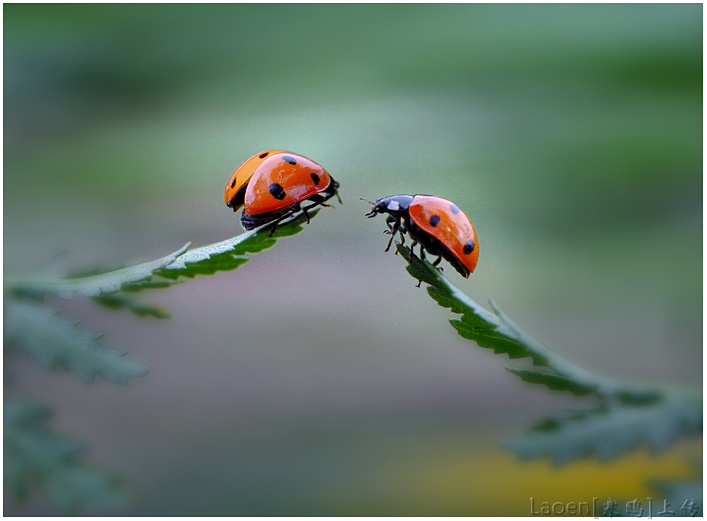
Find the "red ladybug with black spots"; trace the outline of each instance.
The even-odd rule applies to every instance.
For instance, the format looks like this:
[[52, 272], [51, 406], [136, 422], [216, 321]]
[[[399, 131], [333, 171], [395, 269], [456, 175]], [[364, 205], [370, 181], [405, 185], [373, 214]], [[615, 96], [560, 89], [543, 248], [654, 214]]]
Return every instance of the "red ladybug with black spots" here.
[[388, 214], [386, 220], [391, 237], [385, 250], [389, 251], [395, 235], [399, 232], [403, 243], [405, 232], [414, 240], [410, 249], [419, 244], [421, 258], [425, 258], [425, 250], [431, 255], [439, 256], [432, 265], [437, 266], [444, 257], [461, 275], [467, 278], [477, 265], [479, 253], [478, 238], [473, 224], [460, 208], [450, 201], [442, 198], [428, 195], [396, 195], [379, 198], [374, 204], [371, 211], [365, 215], [370, 218], [383, 213]]
[[[246, 160], [232, 173], [225, 187], [224, 198], [226, 205], [236, 211], [244, 206], [241, 222], [245, 230], [250, 230], [265, 224], [274, 223], [273, 232], [278, 223], [300, 211], [310, 220], [307, 211], [317, 206], [330, 206], [325, 202], [335, 195], [341, 201], [338, 192], [339, 185], [319, 164], [301, 155], [281, 150], [268, 150], [255, 155]], [[305, 201], [312, 202], [307, 206], [302, 206]]]

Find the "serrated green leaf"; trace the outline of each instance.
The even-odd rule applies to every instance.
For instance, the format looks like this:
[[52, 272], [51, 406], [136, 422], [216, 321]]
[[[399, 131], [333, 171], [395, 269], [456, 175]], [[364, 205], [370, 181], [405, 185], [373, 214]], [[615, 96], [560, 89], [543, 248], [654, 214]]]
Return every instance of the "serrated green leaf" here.
[[528, 357], [537, 365], [547, 364], [546, 354], [532, 350], [519, 340], [518, 336], [501, 321], [498, 316], [489, 312], [450, 283], [431, 263], [416, 256], [405, 246], [397, 244], [397, 250], [409, 263], [408, 270], [412, 276], [430, 285], [427, 289], [431, 297], [440, 305], [462, 315], [460, 319], [451, 319], [450, 323], [462, 337], [475, 341], [479, 346], [492, 349], [498, 354], [505, 354], [512, 358], [519, 358]]
[[177, 279], [181, 277], [193, 278], [200, 275], [211, 275], [220, 271], [230, 271], [235, 269], [246, 263], [249, 259], [245, 257], [238, 257], [229, 252], [215, 254], [202, 260], [194, 262], [184, 262], [183, 267], [164, 269], [160, 272], [161, 277]]
[[612, 459], [642, 444], [647, 444], [655, 453], [664, 450], [678, 438], [699, 435], [702, 431], [702, 408], [700, 402], [675, 395], [668, 395], [663, 399], [650, 405], [638, 406], [628, 406], [617, 404], [612, 407], [576, 414], [569, 417], [547, 420], [538, 428], [533, 429], [525, 437], [501, 441], [502, 446], [515, 452], [521, 459], [550, 458], [558, 465], [593, 455], [604, 461]]
[[476, 342], [480, 347], [492, 349], [497, 354], [506, 354], [510, 359], [529, 358], [534, 365], [548, 369], [546, 373], [526, 372], [514, 373], [531, 383], [543, 384], [554, 390], [568, 390], [585, 395], [587, 391], [602, 397], [612, 396], [627, 404], [649, 403], [661, 396], [661, 392], [653, 387], [630, 383], [616, 381], [588, 371], [565, 359], [535, 340], [520, 328], [491, 300], [489, 301], [494, 313], [489, 312], [449, 282], [431, 263], [416, 256], [405, 246], [397, 244], [397, 249], [401, 256], [408, 261], [408, 272], [415, 278], [428, 284], [428, 293], [439, 304], [455, 313], [462, 314], [460, 318], [451, 319], [450, 323], [462, 337]]
[[7, 299], [5, 303], [5, 335], [6, 345], [13, 343], [48, 367], [62, 366], [78, 375], [88, 383], [98, 376], [117, 383], [125, 383], [129, 378], [142, 376], [147, 373], [147, 367], [143, 364], [125, 357], [125, 353], [106, 347], [99, 343], [96, 335], [78, 329], [73, 324], [58, 317], [56, 312], [12, 299]]
[[492, 349], [495, 354], [506, 354], [510, 359], [522, 358], [531, 356], [522, 344], [513, 339], [498, 333], [494, 330], [485, 328], [481, 329], [470, 326], [462, 320], [456, 319], [450, 319], [451, 324], [461, 336], [467, 339], [475, 341], [480, 347]]
[[93, 298], [94, 301], [106, 307], [113, 309], [128, 309], [137, 315], [142, 317], [149, 316], [159, 319], [170, 319], [171, 315], [167, 311], [160, 307], [140, 300], [130, 295], [123, 292], [102, 295]]
[[491, 349], [497, 354], [504, 354], [511, 358], [527, 358], [544, 371], [515, 368], [506, 369], [528, 383], [539, 384], [556, 391], [568, 391], [578, 395], [594, 394], [605, 403], [596, 410], [575, 412], [564, 418], [551, 418], [534, 427], [524, 438], [504, 441], [503, 445], [525, 459], [549, 457], [559, 465], [584, 456], [595, 455], [602, 459], [610, 459], [642, 443], [647, 443], [656, 451], [664, 449], [678, 437], [699, 434], [702, 428], [701, 399], [691, 399], [688, 395], [654, 387], [612, 380], [588, 371], [561, 357], [532, 338], [515, 324], [494, 302], [490, 301], [493, 314], [483, 308], [449, 282], [432, 264], [415, 256], [407, 247], [397, 244], [397, 250], [408, 263], [407, 271], [417, 280], [428, 284], [428, 293], [438, 304], [462, 316], [450, 319], [450, 323], [462, 337], [474, 341], [481, 347]]
[[458, 313], [462, 315], [461, 319], [464, 323], [477, 329], [484, 329], [492, 331], [497, 329], [499, 325], [494, 317], [484, 316], [480, 313], [478, 313], [479, 309], [470, 306], [456, 297], [444, 287], [429, 286], [427, 290], [431, 297], [442, 306], [448, 308], [454, 313]]
[[[221, 271], [229, 271], [237, 268], [249, 260], [246, 254], [258, 253], [273, 246], [278, 238], [290, 236], [303, 230], [302, 224], [308, 219], [304, 214], [300, 214], [287, 222], [279, 224], [274, 233], [270, 236], [273, 225], [269, 224], [227, 240], [190, 250], [159, 271], [160, 276], [170, 279], [176, 279], [180, 277], [188, 277], [192, 278], [198, 275], [208, 275]], [[309, 212], [310, 219], [318, 213], [318, 208]]]
[[103, 472], [87, 467], [78, 460], [78, 456], [86, 449], [85, 445], [74, 440], [51, 432], [46, 426], [46, 421], [50, 416], [49, 408], [35, 404], [9, 400], [4, 403], [4, 482], [13, 497], [19, 501], [27, 499], [33, 486], [48, 494], [49, 499], [65, 514], [75, 513], [81, 507], [112, 507], [124, 505], [127, 497], [118, 486], [118, 479]]
[[103, 273], [76, 278], [52, 279], [35, 279], [23, 281], [15, 281], [11, 286], [11, 291], [16, 294], [27, 295], [36, 298], [46, 295], [52, 295], [65, 300], [70, 300], [76, 295], [81, 295], [87, 297], [95, 297], [102, 294], [118, 292], [124, 285], [136, 285], [141, 282], [150, 280], [154, 274], [162, 268], [173, 262], [188, 249], [188, 244], [182, 248], [166, 256], [156, 260]]
[[576, 395], [584, 395], [596, 393], [596, 386], [586, 385], [575, 381], [566, 377], [550, 373], [546, 373], [518, 368], [506, 367], [509, 372], [518, 376], [525, 382], [544, 385], [553, 390], [568, 391]]
[[[52, 295], [69, 301], [75, 294], [93, 298], [102, 297], [103, 303], [110, 306], [117, 307], [121, 306], [136, 311], [142, 315], [164, 315], [164, 312], [154, 312], [155, 308], [144, 305], [131, 305], [131, 301], [125, 297], [105, 298], [105, 295], [114, 294], [120, 291], [131, 292], [168, 287], [173, 284], [181, 277], [193, 278], [198, 275], [210, 275], [219, 271], [228, 271], [238, 268], [249, 260], [248, 254], [258, 253], [273, 246], [279, 238], [290, 236], [300, 232], [307, 217], [302, 213], [287, 221], [278, 225], [274, 232], [272, 223], [221, 242], [186, 251], [188, 245], [169, 255], [157, 260], [133, 266], [122, 267], [109, 271], [97, 269], [79, 275], [57, 279], [38, 278], [12, 281], [8, 286], [9, 293], [18, 296], [28, 296], [40, 301], [44, 295]], [[309, 219], [317, 215], [319, 209], [309, 210]]]

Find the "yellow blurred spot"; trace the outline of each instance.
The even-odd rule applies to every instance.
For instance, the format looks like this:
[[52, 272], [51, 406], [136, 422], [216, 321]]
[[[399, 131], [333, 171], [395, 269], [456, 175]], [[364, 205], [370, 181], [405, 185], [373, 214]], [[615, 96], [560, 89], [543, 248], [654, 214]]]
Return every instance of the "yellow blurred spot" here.
[[[530, 497], [534, 498], [535, 512], [539, 511], [542, 502], [555, 503], [583, 502], [591, 504], [596, 496], [599, 516], [604, 502], [611, 498], [619, 501], [619, 509], [623, 513], [626, 501], [636, 498], [646, 506], [646, 497], [652, 497], [654, 507], [662, 504], [662, 499], [657, 491], [648, 488], [647, 481], [657, 479], [695, 479], [694, 469], [690, 465], [691, 459], [701, 458], [702, 450], [700, 441], [683, 442], [660, 456], [655, 456], [642, 447], [612, 462], [603, 463], [594, 458], [589, 458], [561, 467], [556, 467], [548, 460], [521, 462], [511, 453], [499, 447], [491, 437], [473, 439], [446, 440], [440, 450], [431, 452], [429, 441], [424, 447], [419, 444], [401, 451], [409, 457], [412, 452], [415, 456], [405, 461], [398, 461], [381, 472], [379, 487], [389, 495], [399, 493], [403, 496], [397, 506], [404, 505], [404, 511], [398, 515], [496, 515], [531, 516]], [[383, 504], [388, 502], [380, 497]]]

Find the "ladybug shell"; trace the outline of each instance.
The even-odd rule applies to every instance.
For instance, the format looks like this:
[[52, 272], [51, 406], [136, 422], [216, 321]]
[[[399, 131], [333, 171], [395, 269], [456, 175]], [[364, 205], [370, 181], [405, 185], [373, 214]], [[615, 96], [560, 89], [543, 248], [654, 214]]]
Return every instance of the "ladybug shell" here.
[[252, 174], [246, 188], [244, 199], [245, 208], [244, 212], [251, 215], [256, 215], [280, 211], [291, 207], [328, 188], [332, 181], [330, 176], [323, 167], [308, 158], [288, 152], [277, 152], [266, 157]]
[[421, 195], [415, 195], [409, 207], [409, 216], [413, 223], [422, 230], [440, 242], [458, 262], [472, 273], [477, 265], [479, 254], [479, 246], [476, 231], [472, 223], [462, 210], [453, 203], [440, 197]]
[[246, 185], [259, 166], [269, 157], [273, 155], [286, 152], [282, 150], [268, 150], [254, 155], [246, 160], [234, 170], [227, 182], [224, 193], [224, 202], [235, 211], [244, 205], [244, 196]]

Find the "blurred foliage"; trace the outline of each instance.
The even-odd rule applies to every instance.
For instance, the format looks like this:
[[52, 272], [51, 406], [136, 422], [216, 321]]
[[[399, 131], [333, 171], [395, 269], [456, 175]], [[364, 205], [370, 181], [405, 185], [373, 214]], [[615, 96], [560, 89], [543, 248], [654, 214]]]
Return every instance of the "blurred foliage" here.
[[615, 404], [591, 410], [572, 411], [564, 417], [548, 419], [537, 425], [523, 438], [503, 440], [502, 445], [513, 451], [522, 459], [529, 459], [549, 457], [556, 465], [567, 464], [575, 460], [595, 455], [602, 461], [610, 461], [646, 443], [655, 454], [664, 451], [683, 438], [701, 436], [703, 420], [701, 399], [667, 391], [652, 403], [635, 405]]
[[28, 353], [49, 369], [61, 366], [75, 373], [87, 382], [92, 382], [97, 375], [116, 383], [127, 383], [128, 378], [143, 376], [147, 373], [147, 369], [143, 364], [124, 357], [125, 353], [101, 345], [99, 341], [101, 336], [80, 330], [72, 323], [58, 317], [57, 311], [30, 304], [10, 298], [5, 300], [5, 321], [4, 342], [6, 355], [16, 349]]
[[45, 424], [51, 413], [50, 409], [40, 405], [12, 400], [5, 400], [4, 408], [4, 482], [15, 500], [25, 501], [36, 486], [44, 492], [63, 515], [76, 514], [80, 507], [105, 508], [121, 506], [126, 503], [127, 496], [120, 488], [116, 478], [82, 464], [77, 457], [87, 448], [83, 444], [50, 431]]

